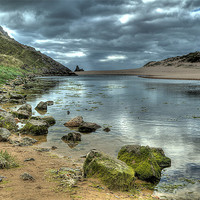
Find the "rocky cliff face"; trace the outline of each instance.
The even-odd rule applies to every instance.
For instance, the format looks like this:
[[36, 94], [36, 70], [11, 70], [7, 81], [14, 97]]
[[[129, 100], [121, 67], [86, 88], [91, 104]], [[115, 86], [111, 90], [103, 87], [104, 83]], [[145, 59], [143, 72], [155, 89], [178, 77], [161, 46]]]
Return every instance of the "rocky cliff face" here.
[[[62, 76], [71, 75], [76, 75], [76, 74], [66, 67], [48, 56], [38, 51], [37, 51], [32, 47], [21, 44], [13, 39], [9, 37], [9, 35], [5, 32], [1, 26], [0, 27], [0, 66], [7, 62], [7, 66], [14, 65], [10, 63], [9, 62], [10, 58], [16, 59], [22, 62], [21, 68], [30, 73], [33, 73], [37, 75], [64, 75]], [[9, 57], [6, 61], [4, 60]]]
[[200, 52], [193, 52], [195, 53], [190, 53], [186, 55], [169, 58], [161, 61], [152, 61], [143, 66], [145, 67], [154, 67], [159, 66], [168, 67], [173, 66], [177, 67], [192, 68], [200, 68]]

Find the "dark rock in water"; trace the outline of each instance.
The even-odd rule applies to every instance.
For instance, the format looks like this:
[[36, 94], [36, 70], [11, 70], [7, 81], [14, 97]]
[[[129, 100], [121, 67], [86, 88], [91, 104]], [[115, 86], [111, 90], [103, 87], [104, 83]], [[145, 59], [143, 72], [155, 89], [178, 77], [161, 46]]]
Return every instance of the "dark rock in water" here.
[[72, 132], [70, 133], [69, 133], [61, 138], [62, 140], [67, 141], [72, 141], [76, 142], [77, 141], [81, 141], [81, 134], [76, 132]]
[[118, 158], [126, 163], [134, 169], [136, 175], [139, 179], [155, 183], [159, 181], [161, 177], [161, 170], [166, 167], [170, 167], [171, 166], [171, 162], [170, 158], [166, 157], [162, 149], [160, 148], [151, 148], [147, 146], [133, 145], [128, 145], [123, 147], [122, 147], [118, 154]]
[[82, 125], [83, 121], [83, 117], [82, 116], [78, 116], [74, 118], [65, 123], [64, 126], [69, 127], [78, 127]]
[[5, 128], [0, 128], [0, 142], [7, 142], [10, 135], [11, 135], [10, 131]]
[[48, 124], [44, 121], [35, 120], [31, 119], [32, 120], [29, 120], [25, 126], [21, 129], [21, 132], [25, 134], [40, 135], [46, 135], [48, 132]]
[[94, 132], [95, 131], [99, 128], [101, 128], [101, 126], [97, 125], [99, 124], [89, 122], [86, 122], [82, 123], [78, 130], [80, 131], [78, 132], [87, 133]]
[[58, 147], [54, 146], [52, 146], [51, 149], [54, 150], [58, 149]]
[[41, 101], [36, 107], [36, 108], [34, 109], [39, 110], [47, 111], [47, 102], [45, 102]]
[[135, 178], [135, 174], [134, 170], [125, 163], [119, 160], [112, 158], [104, 153], [92, 150], [92, 151], [88, 153], [83, 167], [84, 171], [84, 175], [87, 177], [92, 177], [92, 176], [100, 178], [105, 185], [110, 189], [116, 190], [127, 191], [133, 189], [134, 185]]
[[85, 71], [83, 69], [79, 68], [79, 66], [77, 64], [75, 71], [73, 72]]
[[5, 111], [0, 111], [0, 127], [7, 128], [5, 129], [11, 130], [15, 130], [17, 129], [17, 125], [13, 116], [11, 116], [13, 115]]
[[27, 181], [34, 181], [35, 180], [32, 175], [29, 175], [31, 174], [24, 172], [26, 173], [21, 174], [20, 176], [22, 180]]
[[111, 131], [109, 127], [107, 127], [103, 129], [103, 131], [108, 132], [110, 132]]
[[54, 102], [52, 101], [47, 101], [47, 105], [49, 106], [54, 105]]

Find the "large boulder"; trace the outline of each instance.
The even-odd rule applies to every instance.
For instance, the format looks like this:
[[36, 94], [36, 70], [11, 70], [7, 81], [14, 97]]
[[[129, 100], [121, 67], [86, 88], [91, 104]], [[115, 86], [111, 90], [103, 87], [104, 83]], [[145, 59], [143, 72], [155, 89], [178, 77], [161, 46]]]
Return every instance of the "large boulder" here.
[[17, 111], [13, 111], [12, 114], [18, 118], [21, 119], [29, 119], [27, 118], [31, 117], [32, 113], [32, 108], [30, 104], [25, 104], [21, 106]]
[[39, 120], [40, 121], [45, 121], [49, 127], [54, 125], [56, 122], [56, 120], [51, 116], [46, 116], [42, 117], [38, 116], [33, 116], [29, 119]]
[[47, 107], [48, 103], [46, 102], [40, 101], [42, 102], [39, 102], [35, 109], [38, 110], [47, 111]]
[[99, 128], [101, 128], [101, 126], [95, 123], [87, 122], [83, 122], [79, 128], [79, 130], [78, 128], [79, 132], [86, 133], [90, 133], [95, 131]]
[[25, 126], [21, 129], [21, 132], [24, 134], [41, 135], [46, 135], [48, 132], [48, 127], [49, 127], [47, 123], [45, 121], [41, 120], [36, 120], [32, 119], [30, 120], [29, 120]]
[[135, 174], [139, 179], [147, 181], [154, 183], [159, 181], [161, 177], [161, 170], [166, 167], [170, 167], [171, 166], [171, 162], [170, 158], [166, 157], [163, 150], [160, 148], [151, 148], [148, 146], [132, 145], [128, 145], [123, 147], [122, 147], [118, 154], [118, 158], [126, 163], [130, 166], [135, 170]]
[[82, 125], [83, 121], [83, 117], [82, 116], [78, 116], [74, 118], [65, 123], [64, 126], [69, 127], [78, 127]]
[[17, 129], [17, 125], [13, 116], [11, 116], [13, 115], [5, 111], [0, 111], [0, 127], [7, 128], [5, 129], [11, 130], [15, 130]]
[[9, 101], [11, 103], [25, 103], [26, 95], [14, 93], [10, 93], [9, 96], [10, 96]]
[[0, 142], [4, 142], [8, 141], [9, 136], [11, 135], [10, 131], [5, 128], [0, 128]]
[[68, 133], [68, 134], [63, 136], [61, 139], [65, 141], [73, 141], [74, 142], [81, 141], [81, 134], [76, 132], [70, 132], [72, 133]]
[[134, 185], [135, 175], [133, 168], [130, 167], [125, 163], [119, 160], [112, 158], [104, 153], [92, 150], [92, 151], [88, 153], [83, 167], [84, 171], [84, 175], [87, 177], [92, 177], [92, 176], [100, 178], [103, 183], [110, 189], [115, 190], [127, 191], [133, 189]]

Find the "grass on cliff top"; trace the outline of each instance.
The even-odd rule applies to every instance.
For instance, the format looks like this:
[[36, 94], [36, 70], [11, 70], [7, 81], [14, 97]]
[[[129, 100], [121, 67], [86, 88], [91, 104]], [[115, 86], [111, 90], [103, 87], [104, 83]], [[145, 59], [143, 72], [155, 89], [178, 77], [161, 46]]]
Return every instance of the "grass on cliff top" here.
[[11, 67], [0, 65], [0, 84], [3, 84], [8, 80], [16, 78], [18, 76], [25, 76], [23, 75], [27, 72], [19, 67]]

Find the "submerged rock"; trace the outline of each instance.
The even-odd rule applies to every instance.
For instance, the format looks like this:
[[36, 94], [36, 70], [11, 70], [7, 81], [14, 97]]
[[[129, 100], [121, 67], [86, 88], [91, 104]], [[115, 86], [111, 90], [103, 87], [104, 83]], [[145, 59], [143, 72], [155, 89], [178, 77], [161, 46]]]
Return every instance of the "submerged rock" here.
[[122, 147], [118, 154], [118, 159], [119, 159], [123, 161], [133, 168], [137, 177], [142, 180], [148, 181], [154, 183], [159, 181], [161, 177], [161, 172], [163, 168], [171, 166], [171, 162], [170, 158], [166, 157], [163, 150], [160, 148], [151, 148], [147, 146], [133, 145], [129, 145]]
[[68, 134], [63, 136], [61, 139], [65, 141], [73, 141], [74, 142], [81, 141], [81, 134], [76, 132], [70, 132], [72, 133], [68, 133]]
[[30, 120], [29, 120], [25, 126], [21, 129], [21, 132], [25, 134], [40, 135], [44, 135], [48, 133], [48, 125], [45, 121], [41, 120], [39, 120], [41, 121], [32, 119]]
[[78, 127], [82, 125], [83, 121], [83, 117], [82, 116], [78, 116], [74, 118], [65, 123], [64, 126], [69, 127]]
[[35, 109], [38, 110], [47, 111], [47, 107], [48, 103], [46, 102], [41, 101], [36, 107]]
[[82, 123], [78, 130], [80, 131], [78, 132], [87, 133], [94, 132], [95, 131], [99, 128], [101, 128], [101, 126], [95, 123], [87, 122], [83, 122], [85, 123]]
[[87, 177], [90, 177], [94, 176], [100, 178], [105, 185], [110, 189], [116, 190], [127, 191], [133, 189], [134, 185], [135, 178], [135, 174], [134, 170], [125, 163], [119, 160], [112, 158], [104, 153], [93, 150], [92, 151], [88, 153], [83, 167], [84, 171], [84, 175]]
[[4, 142], [8, 141], [9, 136], [11, 135], [10, 131], [5, 128], [0, 128], [0, 142]]

